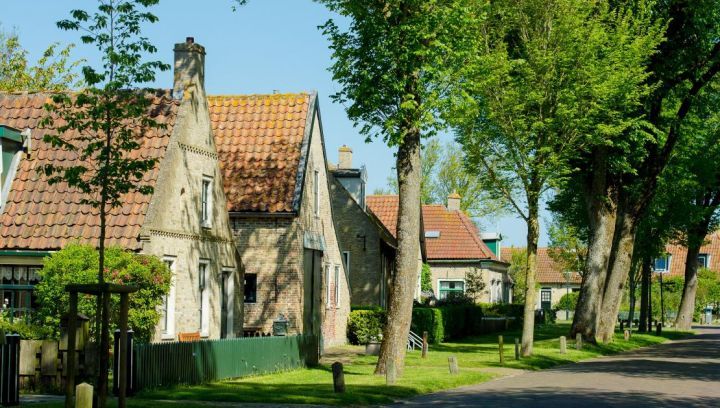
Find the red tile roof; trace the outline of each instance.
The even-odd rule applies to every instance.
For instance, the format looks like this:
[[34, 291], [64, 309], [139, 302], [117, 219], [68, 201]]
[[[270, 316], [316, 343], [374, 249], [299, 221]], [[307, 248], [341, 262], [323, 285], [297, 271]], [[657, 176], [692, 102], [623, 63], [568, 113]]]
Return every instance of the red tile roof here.
[[[428, 260], [473, 260], [484, 259], [497, 260], [494, 254], [479, 237], [479, 231], [473, 222], [461, 211], [448, 211], [444, 205], [422, 205], [423, 226], [425, 234], [425, 243]], [[397, 195], [378, 195], [367, 197], [366, 202], [368, 208], [385, 226], [391, 232], [396, 235], [399, 200]], [[440, 231], [439, 237], [435, 238], [427, 236], [428, 231]]]
[[[566, 282], [562, 268], [550, 255], [548, 248], [538, 248], [536, 261], [537, 265], [537, 279], [539, 284], [565, 284]], [[512, 247], [510, 248], [501, 248], [501, 254], [502, 260], [508, 263], [512, 263], [512, 253], [519, 252], [525, 253], [526, 249]], [[571, 283], [580, 284], [582, 279], [579, 273], [574, 272], [571, 279]]]
[[[36, 169], [48, 163], [58, 164], [63, 162], [70, 164], [76, 160], [76, 155], [57, 148], [53, 148], [41, 140], [48, 130], [39, 128], [39, 122], [47, 114], [42, 105], [50, 101], [48, 94], [14, 94], [0, 93], [0, 124], [22, 130], [29, 128], [32, 132], [31, 154], [21, 161], [11, 187], [4, 211], [0, 216], [0, 249], [52, 250], [61, 248], [70, 241], [78, 240], [96, 243], [100, 231], [97, 211], [88, 205], [81, 204], [82, 194], [63, 183], [50, 186], [44, 177], [37, 174]], [[108, 245], [117, 245], [130, 249], [139, 249], [138, 237], [151, 197], [136, 193], [130, 193], [121, 199], [124, 205], [113, 210], [108, 218], [107, 241]], [[152, 130], [145, 134], [138, 154], [144, 157], [163, 157], [174, 125], [178, 104], [164, 93], [158, 93], [151, 108], [152, 115], [158, 122], [167, 124], [167, 129]], [[157, 165], [143, 180], [149, 185], [155, 185], [158, 173]]]
[[[705, 254], [709, 255], [709, 269], [720, 272], [720, 230], [707, 236], [705, 244], [700, 249], [700, 254]], [[667, 253], [672, 255], [670, 262], [670, 275], [675, 276], [684, 276], [685, 270], [685, 266], [687, 255], [687, 248], [680, 245], [667, 244], [666, 249]]]
[[309, 124], [308, 113], [313, 109], [314, 95], [301, 93], [295, 94], [212, 96], [208, 98], [213, 132], [219, 156], [228, 208], [232, 212], [267, 212], [274, 213], [295, 211], [298, 203], [302, 177], [297, 177], [303, 166], [303, 141]]

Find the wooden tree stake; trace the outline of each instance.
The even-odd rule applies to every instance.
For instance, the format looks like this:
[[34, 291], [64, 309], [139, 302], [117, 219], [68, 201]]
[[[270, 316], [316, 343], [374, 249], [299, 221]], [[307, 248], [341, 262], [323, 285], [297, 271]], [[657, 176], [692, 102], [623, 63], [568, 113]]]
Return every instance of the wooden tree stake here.
[[519, 338], [516, 337], [514, 340], [515, 344], [515, 360], [520, 360], [520, 349]]
[[459, 374], [459, 369], [457, 359], [455, 356], [449, 356], [448, 359], [449, 367], [449, 371], [451, 375], [455, 375]]
[[428, 340], [427, 342], [428, 337], [428, 333], [427, 331], [423, 331], [422, 340], [423, 340], [422, 351], [422, 358], [427, 358], [428, 346]]
[[498, 336], [499, 356], [499, 360], [501, 365], [504, 364], [504, 343], [503, 336], [501, 335]]

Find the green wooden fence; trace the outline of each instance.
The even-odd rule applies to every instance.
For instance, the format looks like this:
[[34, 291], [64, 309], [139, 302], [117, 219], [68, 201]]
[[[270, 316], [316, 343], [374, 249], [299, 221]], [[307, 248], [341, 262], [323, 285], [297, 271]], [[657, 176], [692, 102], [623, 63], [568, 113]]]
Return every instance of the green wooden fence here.
[[149, 344], [139, 344], [135, 346], [135, 386], [138, 390], [173, 386], [181, 384], [191, 385], [232, 378], [291, 370], [304, 367], [307, 362], [311, 363], [318, 351], [315, 337], [307, 335], [282, 337], [255, 337], [187, 342], [181, 342]]

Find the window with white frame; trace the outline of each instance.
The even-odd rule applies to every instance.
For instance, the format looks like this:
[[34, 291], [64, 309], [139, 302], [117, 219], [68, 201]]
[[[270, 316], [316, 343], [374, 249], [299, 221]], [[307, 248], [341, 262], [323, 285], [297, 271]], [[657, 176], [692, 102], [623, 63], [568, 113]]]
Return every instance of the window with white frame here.
[[670, 267], [670, 255], [666, 255], [661, 257], [655, 258], [654, 263], [654, 271], [657, 272], [668, 272]]
[[212, 208], [212, 201], [213, 181], [212, 177], [207, 176], [203, 176], [202, 180], [201, 191], [201, 223], [202, 227], [207, 228], [211, 228]]
[[171, 256], [163, 257], [163, 262], [169, 270], [171, 274], [171, 281], [169, 290], [163, 300], [161, 321], [162, 337], [164, 339], [174, 339], [175, 335], [175, 305], [176, 287], [175, 289], [176, 281], [176, 258]]
[[709, 254], [705, 253], [700, 253], [702, 254], [698, 254], [697, 260], [699, 269], [700, 268], [708, 268], [710, 259]]
[[331, 307], [331, 297], [330, 299], [331, 293], [331, 265], [326, 263], [325, 268], [325, 281], [326, 295], [325, 299], [326, 303], [326, 307], [329, 308]]
[[340, 265], [335, 265], [334, 269], [335, 273], [334, 280], [334, 302], [337, 307], [339, 303], [339, 287]]
[[345, 272], [348, 277], [350, 273], [350, 251], [343, 251], [342, 256], [343, 267], [345, 268]]
[[439, 294], [439, 299], [445, 299], [449, 297], [456, 295], [460, 295], [464, 293], [465, 289], [465, 284], [464, 280], [438, 280]]
[[313, 192], [314, 214], [318, 218], [320, 214], [320, 182], [319, 171], [315, 170], [313, 174]]
[[223, 329], [221, 334], [223, 338], [229, 338], [233, 337], [234, 329], [234, 309], [235, 287], [235, 271], [231, 268], [224, 267], [222, 270], [222, 288], [221, 299], [222, 303], [221, 308], [221, 314]]
[[209, 336], [209, 286], [209, 261], [205, 260], [201, 260], [199, 264], [198, 273], [199, 295], [199, 329], [201, 336], [205, 337]]

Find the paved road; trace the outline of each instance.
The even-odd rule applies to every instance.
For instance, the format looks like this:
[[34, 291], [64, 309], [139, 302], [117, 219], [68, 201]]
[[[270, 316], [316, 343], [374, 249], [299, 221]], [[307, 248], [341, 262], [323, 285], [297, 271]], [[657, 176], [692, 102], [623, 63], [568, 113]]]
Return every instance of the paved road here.
[[698, 329], [698, 335], [690, 338], [615, 356], [596, 359], [537, 372], [531, 372], [484, 383], [419, 397], [397, 405], [423, 406], [430, 405], [461, 407], [549, 407], [553, 408], [570, 407], [588, 408], [599, 407], [720, 407], [720, 327]]

